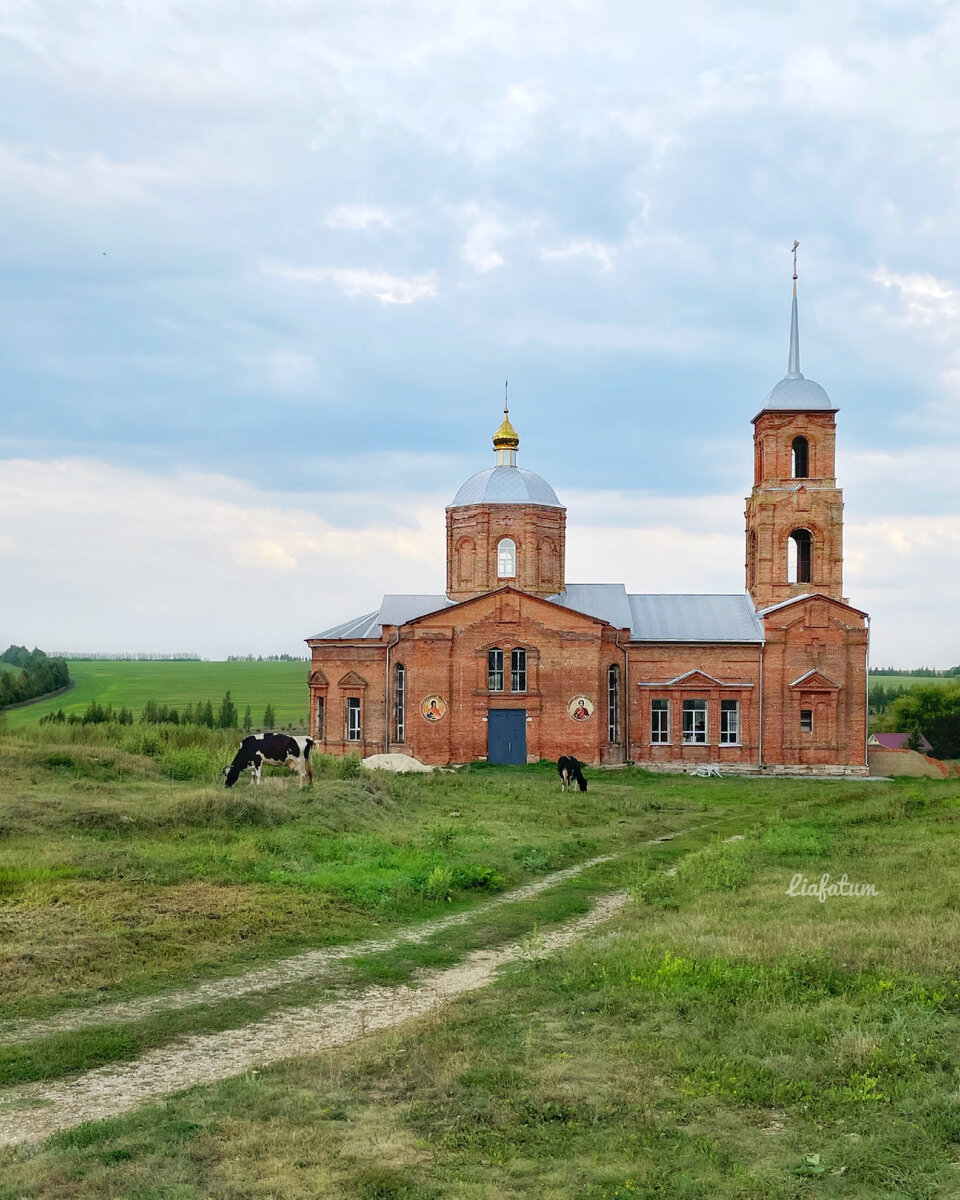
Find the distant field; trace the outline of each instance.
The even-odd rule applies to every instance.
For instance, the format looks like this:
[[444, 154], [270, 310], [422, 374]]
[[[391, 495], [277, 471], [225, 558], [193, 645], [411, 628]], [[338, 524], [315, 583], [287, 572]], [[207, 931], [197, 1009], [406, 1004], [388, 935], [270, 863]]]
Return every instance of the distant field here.
[[886, 689], [902, 686], [909, 689], [921, 683], [947, 684], [958, 681], [958, 677], [948, 677], [944, 676], [934, 677], [905, 674], [901, 675], [876, 675], [870, 674], [870, 688], [881, 685]]
[[216, 707], [228, 689], [242, 717], [246, 705], [250, 704], [255, 725], [260, 725], [266, 705], [273, 704], [278, 726], [306, 725], [308, 702], [307, 681], [308, 663], [297, 662], [106, 661], [69, 661], [70, 675], [76, 686], [60, 696], [6, 712], [7, 728], [15, 728], [35, 722], [48, 713], [62, 708], [66, 714], [83, 712], [92, 699], [118, 708], [125, 706], [138, 714], [148, 700], [153, 700], [177, 707], [208, 700]]

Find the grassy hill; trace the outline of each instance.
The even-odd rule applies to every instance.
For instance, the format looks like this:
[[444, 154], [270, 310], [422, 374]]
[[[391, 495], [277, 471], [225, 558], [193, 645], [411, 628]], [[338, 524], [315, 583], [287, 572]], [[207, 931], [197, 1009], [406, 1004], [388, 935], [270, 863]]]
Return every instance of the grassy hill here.
[[893, 675], [877, 675], [870, 673], [870, 684], [871, 688], [881, 685], [887, 690], [902, 686], [908, 690], [921, 683], [932, 683], [941, 685], [953, 682], [954, 677], [940, 676], [935, 677], [909, 674]]
[[228, 689], [241, 715], [247, 704], [251, 706], [254, 722], [260, 724], [266, 704], [274, 705], [277, 725], [306, 725], [308, 706], [307, 678], [309, 664], [298, 662], [106, 661], [69, 661], [69, 671], [75, 686], [65, 694], [6, 712], [6, 726], [11, 729], [34, 723], [48, 713], [62, 708], [65, 713], [82, 713], [92, 700], [119, 708], [124, 705], [138, 715], [147, 701], [152, 700], [179, 707], [193, 702], [210, 700], [216, 706]]

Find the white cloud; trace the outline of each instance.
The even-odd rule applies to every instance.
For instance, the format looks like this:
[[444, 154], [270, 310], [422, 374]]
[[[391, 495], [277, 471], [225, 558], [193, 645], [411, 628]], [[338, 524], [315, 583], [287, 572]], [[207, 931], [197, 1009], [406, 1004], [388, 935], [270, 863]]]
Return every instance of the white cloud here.
[[604, 272], [609, 271], [614, 267], [613, 256], [609, 247], [600, 241], [592, 239], [576, 239], [556, 247], [542, 249], [540, 257], [544, 260], [586, 259], [591, 260]]
[[330, 210], [324, 222], [329, 227], [350, 230], [365, 230], [374, 226], [393, 228], [393, 220], [385, 210], [373, 205], [359, 203], [342, 205]]
[[504, 260], [501, 254], [495, 249], [495, 245], [505, 232], [504, 226], [495, 218], [488, 215], [476, 217], [469, 226], [461, 252], [461, 257], [475, 272], [484, 274], [503, 265]]
[[[0, 609], [11, 638], [43, 646], [92, 650], [191, 650], [204, 654], [295, 652], [305, 636], [377, 606], [384, 591], [440, 591], [443, 579], [443, 499], [412, 496], [399, 502], [379, 495], [374, 506], [349, 493], [298, 495], [266, 492], [226, 476], [197, 473], [158, 475], [79, 458], [53, 461], [0, 461], [0, 509], [13, 532], [0, 541]], [[365, 517], [361, 526], [347, 522], [358, 510]]]
[[[444, 495], [374, 489], [304, 494], [269, 493], [227, 476], [197, 473], [160, 475], [78, 458], [53, 461], [7, 460], [0, 463], [0, 506], [10, 531], [0, 538], [0, 605], [10, 637], [19, 642], [80, 650], [190, 650], [207, 655], [296, 651], [303, 637], [377, 607], [384, 592], [441, 592], [444, 578]], [[586, 490], [568, 493], [567, 579], [578, 582], [621, 582], [634, 592], [741, 592], [743, 584], [742, 496], [681, 496], [628, 491]], [[960, 515], [892, 517], [851, 522], [846, 529], [845, 589], [853, 604], [871, 612], [874, 662], [947, 667], [960, 661], [960, 639], [951, 620], [960, 586]], [[362, 460], [356, 460], [356, 477], [370, 477]]]
[[438, 290], [436, 277], [433, 272], [405, 277], [398, 276], [382, 271], [359, 268], [298, 268], [281, 265], [264, 267], [264, 273], [281, 278], [307, 282], [321, 282], [331, 279], [347, 296], [371, 296], [386, 304], [410, 304], [418, 300], [436, 296]]
[[898, 273], [882, 268], [874, 274], [874, 281], [889, 289], [894, 289], [900, 300], [902, 312], [901, 320], [906, 324], [920, 326], [938, 338], [956, 338], [958, 321], [960, 321], [960, 291], [929, 273]]

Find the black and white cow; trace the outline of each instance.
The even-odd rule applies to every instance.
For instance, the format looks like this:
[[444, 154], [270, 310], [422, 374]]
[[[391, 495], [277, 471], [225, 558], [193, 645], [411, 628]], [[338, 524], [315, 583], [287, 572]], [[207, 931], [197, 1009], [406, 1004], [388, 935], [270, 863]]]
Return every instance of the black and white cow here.
[[564, 793], [575, 781], [578, 785], [581, 792], [585, 792], [587, 788], [587, 782], [582, 771], [582, 764], [574, 756], [561, 756], [558, 760], [557, 766], [561, 779], [561, 788]]
[[262, 765], [287, 766], [298, 773], [300, 787], [304, 786], [305, 779], [312, 783], [313, 775], [309, 760], [310, 751], [314, 743], [310, 737], [295, 737], [281, 733], [266, 733], [258, 735], [251, 734], [244, 738], [232, 763], [223, 769], [226, 788], [233, 787], [243, 771], [250, 770], [255, 784], [260, 784]]

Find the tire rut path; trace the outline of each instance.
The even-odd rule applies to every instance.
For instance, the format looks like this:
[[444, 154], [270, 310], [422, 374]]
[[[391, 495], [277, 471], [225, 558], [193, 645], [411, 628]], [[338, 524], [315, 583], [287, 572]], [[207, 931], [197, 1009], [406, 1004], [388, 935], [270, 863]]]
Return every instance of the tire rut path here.
[[239, 1029], [192, 1037], [146, 1054], [131, 1063], [96, 1069], [66, 1081], [28, 1085], [0, 1092], [0, 1148], [33, 1143], [86, 1122], [120, 1115], [145, 1103], [194, 1086], [203, 1085], [288, 1059], [314, 1055], [438, 1009], [457, 997], [489, 985], [503, 965], [564, 948], [596, 926], [617, 916], [629, 901], [626, 891], [604, 895], [586, 915], [569, 921], [536, 939], [522, 938], [495, 950], [476, 950], [457, 966], [422, 974], [414, 985], [372, 986], [351, 997], [325, 1004], [287, 1009]]
[[270, 965], [188, 987], [127, 1001], [111, 1002], [64, 1010], [52, 1017], [40, 1019], [10, 1019], [0, 1022], [0, 1045], [9, 1045], [86, 1028], [131, 1023], [166, 1011], [228, 1000], [314, 978], [332, 965], [345, 960], [389, 951], [403, 944], [417, 944], [444, 930], [466, 924], [499, 907], [531, 898], [595, 866], [611, 860], [615, 855], [601, 855], [554, 872], [538, 880], [505, 893], [479, 906], [430, 921], [403, 928], [386, 937], [305, 952], [274, 961]]

